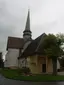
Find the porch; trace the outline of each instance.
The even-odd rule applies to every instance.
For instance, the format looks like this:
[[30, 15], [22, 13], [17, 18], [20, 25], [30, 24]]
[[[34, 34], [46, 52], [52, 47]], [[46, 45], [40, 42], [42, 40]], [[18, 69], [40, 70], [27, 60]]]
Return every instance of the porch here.
[[44, 73], [45, 74], [49, 74], [53, 72], [52, 59], [49, 58], [45, 56], [39, 55], [33, 55], [35, 56], [31, 56], [27, 58], [28, 64], [28, 65], [30, 69], [33, 74], [40, 74]]

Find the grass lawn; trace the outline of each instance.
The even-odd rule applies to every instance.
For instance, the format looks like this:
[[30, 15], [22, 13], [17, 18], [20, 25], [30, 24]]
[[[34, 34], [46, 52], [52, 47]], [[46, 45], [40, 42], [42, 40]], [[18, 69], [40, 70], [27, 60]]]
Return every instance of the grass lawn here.
[[40, 75], [28, 76], [21, 76], [23, 75], [19, 73], [19, 70], [15, 70], [7, 69], [2, 69], [1, 68], [0, 73], [7, 78], [12, 79], [24, 81], [40, 81], [38, 82], [42, 81], [40, 82], [45, 81], [64, 81], [64, 76], [56, 75], [58, 76], [48, 75], [42, 75], [44, 74]]

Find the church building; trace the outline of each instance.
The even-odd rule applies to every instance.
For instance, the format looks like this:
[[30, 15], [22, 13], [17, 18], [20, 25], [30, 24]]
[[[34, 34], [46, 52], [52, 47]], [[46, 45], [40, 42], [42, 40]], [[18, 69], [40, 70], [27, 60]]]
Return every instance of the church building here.
[[23, 32], [23, 38], [12, 37], [8, 37], [7, 46], [7, 50], [6, 48], [7, 52], [5, 59], [5, 67], [11, 68], [12, 69], [21, 68], [26, 66], [29, 67], [32, 73], [38, 73], [36, 74], [41, 73], [52, 73], [53, 72], [52, 59], [48, 58], [48, 57], [43, 55], [43, 52], [41, 48], [40, 50], [41, 44], [43, 40], [46, 35], [45, 33], [42, 34], [35, 39], [32, 39], [32, 33], [30, 29], [30, 13], [28, 10], [28, 14], [26, 23], [25, 30]]

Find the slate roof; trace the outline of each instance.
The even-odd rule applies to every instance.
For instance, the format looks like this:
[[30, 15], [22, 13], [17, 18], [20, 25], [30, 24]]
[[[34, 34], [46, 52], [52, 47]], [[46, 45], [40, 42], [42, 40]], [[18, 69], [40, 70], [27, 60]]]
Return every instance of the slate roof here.
[[32, 41], [25, 50], [21, 55], [19, 58], [27, 57], [28, 56], [33, 55], [37, 53], [37, 54], [41, 52], [40, 51], [39, 48], [41, 43], [43, 39], [46, 35], [44, 32], [43, 34], [38, 37], [34, 40], [32, 40]]
[[8, 49], [8, 48], [12, 48], [19, 49], [23, 47], [24, 43], [24, 42], [23, 38], [12, 37], [8, 37], [7, 46], [7, 51]]

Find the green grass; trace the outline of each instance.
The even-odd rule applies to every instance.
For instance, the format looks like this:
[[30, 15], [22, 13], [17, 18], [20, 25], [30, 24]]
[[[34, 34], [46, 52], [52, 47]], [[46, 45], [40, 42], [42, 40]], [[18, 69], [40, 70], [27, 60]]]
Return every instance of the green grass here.
[[58, 76], [49, 75], [45, 75], [41, 74], [43, 75], [39, 75], [27, 76], [21, 76], [23, 75], [19, 74], [19, 70], [15, 70], [7, 69], [2, 69], [1, 68], [0, 73], [7, 78], [12, 79], [24, 81], [39, 81], [37, 82], [44, 81], [64, 81], [64, 76], [56, 75]]
[[19, 75], [18, 72], [20, 71], [17, 69], [12, 69], [14, 70], [10, 69], [1, 69], [0, 72], [2, 75], [8, 78], [8, 77], [13, 78]]

